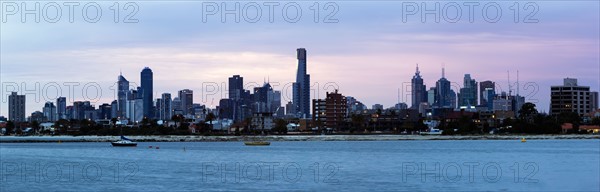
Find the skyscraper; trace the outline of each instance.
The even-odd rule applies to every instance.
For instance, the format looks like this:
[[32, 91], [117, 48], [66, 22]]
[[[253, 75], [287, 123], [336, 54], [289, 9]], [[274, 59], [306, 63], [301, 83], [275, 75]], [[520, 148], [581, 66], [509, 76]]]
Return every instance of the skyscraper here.
[[17, 92], [12, 92], [10, 96], [9, 94], [8, 100], [9, 98], [9, 121], [18, 122], [24, 122], [26, 121], [25, 116], [25, 99], [26, 99], [25, 95], [17, 95]]
[[242, 98], [242, 95], [244, 91], [243, 84], [243, 77], [242, 77], [239, 75], [235, 75], [229, 78], [229, 93], [228, 95], [230, 100], [238, 100]]
[[66, 98], [64, 97], [58, 97], [56, 101], [56, 111], [57, 115], [56, 116], [57, 120], [62, 119], [67, 119], [66, 112]]
[[118, 78], [118, 96], [117, 100], [118, 104], [117, 117], [121, 118], [125, 117], [127, 102], [127, 97], [129, 90], [129, 82], [121, 73]]
[[293, 85], [293, 103], [295, 106], [296, 111], [295, 112], [299, 118], [306, 118], [310, 117], [310, 76], [307, 72], [307, 54], [305, 48], [298, 48], [297, 51], [298, 66], [297, 73], [296, 81]]
[[176, 115], [183, 115], [182, 106], [182, 105], [181, 101], [179, 97], [175, 97], [172, 101], [171, 103], [171, 107], [172, 111], [171, 112], [171, 116]]
[[141, 85], [143, 105], [143, 116], [151, 118], [153, 118], [153, 113], [154, 115], [153, 108], [153, 73], [151, 69], [147, 67], [145, 67], [141, 72], [140, 76], [141, 78]]
[[[249, 97], [244, 89], [243, 77], [239, 75], [235, 75], [229, 78], [229, 99], [222, 102], [220, 102], [219, 108], [229, 113], [222, 113], [237, 122], [243, 120], [244, 116], [243, 107], [246, 102], [249, 102]], [[225, 104], [227, 105], [221, 105], [221, 103]]]
[[193, 91], [188, 89], [183, 89], [185, 90], [180, 90], [178, 94], [179, 94], [179, 98], [181, 102], [181, 109], [183, 113], [183, 115], [189, 115], [193, 114], [193, 109], [192, 111], [193, 103]]
[[111, 103], [111, 118], [116, 118], [118, 113], [118, 104], [117, 100], [113, 100]]
[[420, 76], [420, 72], [417, 64], [416, 70], [415, 74], [412, 79], [411, 82], [412, 105], [411, 108], [415, 109], [419, 107], [419, 104], [423, 102], [427, 102], [427, 97], [426, 86], [424, 85], [422, 77]]
[[160, 113], [160, 117], [159, 118], [163, 120], [170, 120], [172, 116], [172, 105], [171, 94], [169, 93], [163, 93], [161, 99], [162, 97], [161, 101], [162, 103], [160, 104], [161, 108], [159, 109]]
[[43, 108], [43, 114], [47, 121], [52, 122], [56, 121], [57, 120], [56, 115], [56, 108], [53, 102], [46, 102]]
[[473, 106], [473, 107], [477, 105], [477, 84], [476, 80], [471, 78], [470, 74], [465, 74], [464, 77], [464, 81], [463, 88], [460, 89], [459, 100], [459, 106]]
[[494, 101], [488, 101], [488, 98], [491, 99], [493, 99], [493, 94], [492, 97], [488, 97], [489, 95], [491, 91], [495, 96], [495, 82], [489, 81], [490, 80], [486, 81], [480, 82], [479, 89], [480, 96], [479, 94], [480, 101], [479, 104], [482, 105], [487, 105]]
[[445, 77], [444, 67], [443, 69], [442, 67], [442, 76], [436, 83], [435, 100], [435, 104], [433, 105], [439, 108], [451, 108], [455, 105], [453, 103], [456, 96], [455, 95], [454, 91], [451, 90], [450, 83]]

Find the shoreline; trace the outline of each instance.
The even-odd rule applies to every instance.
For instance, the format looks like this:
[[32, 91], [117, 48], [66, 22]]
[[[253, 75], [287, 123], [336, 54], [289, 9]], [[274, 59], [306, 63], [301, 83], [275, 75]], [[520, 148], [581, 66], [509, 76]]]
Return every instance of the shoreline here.
[[[434, 135], [279, 135], [257, 136], [205, 136], [183, 135], [136, 136], [126, 136], [137, 142], [231, 142], [254, 141], [258, 140], [263, 141], [387, 141], [410, 140], [519, 140], [523, 138], [530, 140], [551, 140], [574, 139], [600, 139], [600, 135], [584, 135], [470, 135], [460, 136], [454, 135], [450, 136]], [[110, 142], [119, 140], [121, 136], [95, 136], [91, 135], [89, 136], [0, 136], [0, 143], [39, 143], [62, 142]]]

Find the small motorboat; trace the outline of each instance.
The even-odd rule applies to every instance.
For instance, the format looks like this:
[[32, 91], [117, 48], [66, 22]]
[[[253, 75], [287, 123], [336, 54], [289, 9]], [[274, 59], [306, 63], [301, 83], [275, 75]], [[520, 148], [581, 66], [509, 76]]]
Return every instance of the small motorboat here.
[[270, 145], [270, 142], [264, 141], [248, 141], [250, 142], [245, 142], [244, 141], [245, 145], [252, 146], [266, 146]]
[[134, 142], [127, 138], [123, 136], [121, 136], [121, 140], [115, 142], [111, 142], [112, 146], [115, 147], [135, 147], [137, 146], [137, 142]]

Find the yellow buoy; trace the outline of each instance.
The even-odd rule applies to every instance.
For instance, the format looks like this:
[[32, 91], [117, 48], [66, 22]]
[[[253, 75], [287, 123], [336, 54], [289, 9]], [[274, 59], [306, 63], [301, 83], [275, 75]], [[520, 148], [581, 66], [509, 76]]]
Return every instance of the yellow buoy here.
[[521, 142], [526, 142], [526, 139], [523, 137], [521, 140]]

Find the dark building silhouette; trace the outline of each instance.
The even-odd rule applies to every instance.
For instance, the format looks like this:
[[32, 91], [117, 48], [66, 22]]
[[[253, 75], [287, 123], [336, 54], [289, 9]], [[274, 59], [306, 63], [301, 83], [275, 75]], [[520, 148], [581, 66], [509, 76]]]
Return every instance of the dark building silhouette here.
[[121, 118], [125, 117], [127, 102], [128, 101], [127, 97], [129, 90], [129, 82], [121, 73], [118, 78], [118, 94], [117, 103], [118, 101], [117, 117]]
[[473, 107], [477, 105], [477, 83], [474, 78], [473, 80], [470, 75], [471, 74], [465, 74], [464, 79], [463, 86], [464, 87], [460, 89], [459, 98], [459, 103], [458, 101], [459, 106], [473, 106]]
[[302, 118], [310, 118], [310, 76], [307, 72], [307, 54], [305, 48], [298, 48], [297, 51], [298, 67], [296, 81], [293, 85], [293, 103], [295, 106], [295, 112], [297, 117]]
[[24, 122], [26, 121], [25, 116], [25, 107], [26, 99], [25, 95], [18, 95], [17, 92], [12, 92], [10, 96], [9, 94], [8, 100], [9, 98], [9, 106], [8, 104], [9, 110], [9, 115], [8, 119], [11, 121], [16, 122]]
[[[490, 88], [493, 93], [495, 96], [495, 82], [489, 81], [490, 80], [486, 81], [480, 82], [479, 87], [479, 104], [482, 105], [489, 105], [489, 103], [493, 101], [488, 101], [493, 98], [494, 97], [488, 97], [489, 91]], [[486, 98], [490, 98], [490, 99], [486, 99]], [[488, 91], [485, 90], [488, 89]]]
[[456, 96], [455, 92], [451, 89], [451, 82], [445, 78], [444, 68], [443, 70], [442, 68], [442, 77], [436, 82], [435, 101], [434, 106], [440, 108], [455, 108], [455, 104]]
[[424, 85], [422, 77], [420, 76], [420, 72], [417, 64], [415, 75], [413, 77], [411, 81], [411, 91], [412, 97], [411, 96], [412, 101], [412, 105], [411, 108], [416, 109], [418, 109], [419, 105], [423, 102], [427, 102], [427, 97], [426, 86]]
[[143, 108], [143, 116], [151, 118], [153, 118], [154, 114], [153, 95], [153, 73], [151, 69], [147, 67], [145, 67], [141, 72], [140, 77], [141, 75], [141, 85]]

